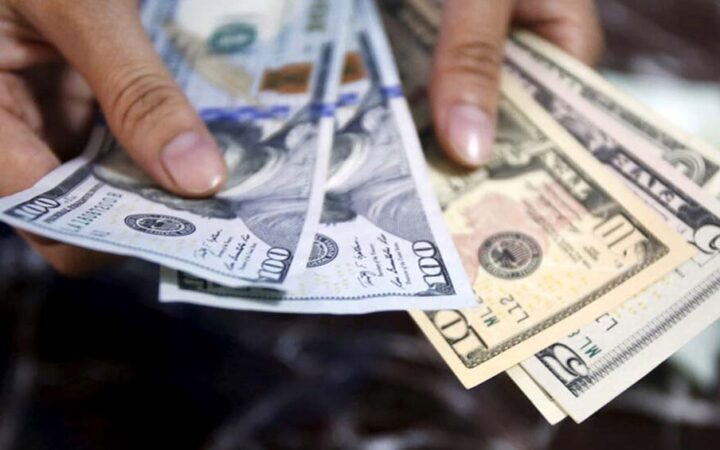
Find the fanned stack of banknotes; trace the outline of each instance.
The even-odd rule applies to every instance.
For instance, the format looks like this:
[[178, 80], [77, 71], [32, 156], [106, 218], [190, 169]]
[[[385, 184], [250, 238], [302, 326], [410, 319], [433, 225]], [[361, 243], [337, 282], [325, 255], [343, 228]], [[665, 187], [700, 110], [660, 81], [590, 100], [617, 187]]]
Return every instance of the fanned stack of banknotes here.
[[[404, 80], [404, 89], [374, 0], [277, 0], [262, 2], [183, 0], [145, 0], [142, 14], [152, 41], [220, 144], [231, 175], [223, 191], [212, 199], [186, 200], [164, 191], [137, 169], [100, 119], [85, 154], [54, 171], [29, 190], [0, 200], [0, 218], [12, 226], [74, 245], [146, 259], [161, 264], [160, 300], [232, 309], [276, 312], [354, 314], [406, 309], [463, 384], [469, 389], [505, 370], [552, 424], [567, 416], [581, 422], [650, 371], [720, 316], [720, 203], [720, 152], [677, 130], [619, 92], [592, 71], [534, 35], [517, 30], [507, 42], [495, 160], [475, 172], [459, 169], [442, 157], [430, 131], [420, 137], [404, 94], [421, 99], [442, 5], [439, 0], [397, 0], [382, 3]], [[422, 130], [426, 116], [420, 99], [411, 108]]]

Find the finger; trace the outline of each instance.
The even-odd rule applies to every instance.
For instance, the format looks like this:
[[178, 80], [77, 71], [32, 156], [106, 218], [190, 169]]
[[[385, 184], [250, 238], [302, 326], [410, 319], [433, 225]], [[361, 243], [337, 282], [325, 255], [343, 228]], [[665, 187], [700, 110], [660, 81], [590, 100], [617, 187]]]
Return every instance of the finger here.
[[3, 50], [0, 54], [0, 70], [20, 70], [32, 65], [44, 63], [58, 59], [59, 55], [54, 49], [40, 43], [26, 41], [9, 37], [0, 37], [0, 46]]
[[0, 72], [0, 108], [13, 115], [30, 128], [34, 133], [40, 133], [42, 129], [42, 117], [35, 104], [33, 96], [25, 83], [18, 76], [13, 74]]
[[205, 196], [217, 192], [227, 177], [225, 163], [213, 138], [167, 70], [159, 56], [154, 50], [140, 21], [136, 1], [98, 2], [94, 0], [23, 0], [19, 7], [24, 16], [47, 37], [85, 78], [95, 93], [111, 129], [135, 161], [149, 174], [164, 187], [179, 194], [189, 196]]
[[[28, 188], [59, 165], [59, 161], [50, 150], [22, 120], [12, 113], [0, 108], [0, 136], [4, 146], [0, 154], [0, 196], [5, 196]], [[87, 274], [120, 259], [116, 256], [100, 253], [63, 244], [19, 230], [20, 235], [60, 273], [71, 276], [78, 276]]]
[[601, 56], [604, 46], [604, 38], [594, 0], [557, 0], [550, 2], [539, 2], [535, 0], [519, 0], [516, 6], [515, 18], [518, 23], [530, 29], [539, 35], [559, 46], [574, 56], [590, 65], [596, 65]]
[[39, 109], [42, 115], [44, 125], [38, 133], [45, 142], [62, 161], [67, 160], [78, 155], [83, 150], [91, 131], [93, 120], [97, 114], [97, 108], [91, 90], [82, 77], [65, 63], [59, 64], [48, 64], [23, 71], [22, 76], [26, 83], [30, 87], [35, 98], [40, 99], [37, 103], [33, 102], [35, 109]]
[[448, 0], [445, 4], [440, 35], [435, 53], [431, 87], [431, 97], [434, 121], [440, 142], [449, 155], [458, 162], [466, 166], [475, 167], [487, 162], [491, 158], [495, 132], [496, 114], [503, 45], [507, 33], [513, 2], [509, 0]]
[[97, 252], [90, 250], [65, 244], [28, 233], [17, 229], [18, 234], [53, 267], [55, 271], [67, 277], [81, 277], [90, 275], [104, 268], [120, 263], [124, 258], [118, 255]]

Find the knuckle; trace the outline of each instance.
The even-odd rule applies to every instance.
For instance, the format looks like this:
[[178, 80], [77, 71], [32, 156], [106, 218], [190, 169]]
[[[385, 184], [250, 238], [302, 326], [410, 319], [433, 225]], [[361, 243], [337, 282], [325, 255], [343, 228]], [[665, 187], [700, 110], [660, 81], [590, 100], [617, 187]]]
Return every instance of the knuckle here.
[[173, 81], [168, 79], [164, 74], [159, 74], [143, 69], [126, 70], [116, 76], [114, 80], [109, 81], [109, 86], [115, 86], [114, 92], [110, 97], [109, 107], [112, 117], [122, 133], [132, 132], [138, 125], [148, 122], [153, 123], [160, 122], [169, 115], [173, 113], [182, 102]]
[[444, 61], [441, 70], [446, 73], [460, 74], [471, 77], [481, 84], [486, 85], [493, 85], [498, 83], [500, 78], [500, 67], [502, 63], [502, 48], [497, 44], [476, 40], [456, 45], [449, 49], [443, 57]]

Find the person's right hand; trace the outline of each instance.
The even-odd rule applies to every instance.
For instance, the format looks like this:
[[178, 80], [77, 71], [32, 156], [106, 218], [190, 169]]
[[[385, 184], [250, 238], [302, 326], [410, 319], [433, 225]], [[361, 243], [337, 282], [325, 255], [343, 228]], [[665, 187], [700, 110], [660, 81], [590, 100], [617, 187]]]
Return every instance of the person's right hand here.
[[[0, 181], [0, 196], [6, 196], [28, 188], [59, 165], [60, 161], [76, 155], [81, 151], [94, 115], [95, 103], [99, 104], [111, 130], [136, 163], [165, 188], [182, 196], [199, 197], [212, 195], [223, 185], [227, 175], [226, 166], [214, 140], [155, 52], [140, 21], [138, 0], [0, 0]], [[64, 274], [77, 275], [93, 270], [112, 257], [48, 240], [25, 233], [20, 233], [57, 269]]]

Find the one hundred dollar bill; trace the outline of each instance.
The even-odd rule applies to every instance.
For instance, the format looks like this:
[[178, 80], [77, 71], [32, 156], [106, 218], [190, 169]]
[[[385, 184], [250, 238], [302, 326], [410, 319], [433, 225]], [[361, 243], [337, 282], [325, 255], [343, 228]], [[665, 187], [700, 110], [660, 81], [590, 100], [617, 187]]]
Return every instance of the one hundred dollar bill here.
[[431, 175], [455, 243], [478, 296], [476, 306], [470, 309], [411, 313], [414, 319], [464, 385], [472, 387], [513, 366], [611, 309], [657, 280], [692, 256], [696, 251], [596, 161], [517, 85], [505, 78], [494, 159], [487, 167], [470, 173], [458, 170], [440, 158], [431, 162], [433, 170]]
[[429, 184], [419, 140], [400, 87], [392, 55], [372, 0], [357, 0], [356, 5], [356, 30], [353, 47], [347, 56], [337, 111], [338, 128], [335, 137], [322, 217], [306, 272], [298, 288], [286, 293], [255, 289], [230, 289], [177, 271], [163, 270], [160, 295], [162, 301], [178, 301], [225, 308], [300, 313], [363, 313], [388, 310], [427, 309], [472, 306], [475, 298], [451, 239], [443, 222], [442, 214]]
[[424, 130], [431, 128], [431, 115], [427, 89], [430, 79], [434, 48], [440, 24], [443, 0], [387, 0], [382, 2], [384, 17], [394, 51], [398, 62], [399, 70], [405, 92], [410, 103], [413, 116], [419, 129]]
[[230, 286], [263, 286], [282, 289], [292, 285], [305, 268], [320, 217], [324, 185], [333, 132], [333, 110], [344, 49], [334, 48], [349, 22], [349, 3], [318, 0], [299, 0], [288, 2], [275, 37], [253, 39], [253, 28], [215, 9], [222, 3], [203, 2], [204, 14], [193, 14], [197, 1], [144, 1], [143, 18], [153, 43], [219, 143], [230, 171], [225, 190], [208, 200], [182, 199], [161, 189], [135, 166], [104, 125], [97, 126], [86, 153], [43, 178], [34, 188], [0, 200], [0, 219], [16, 227], [71, 244], [103, 251], [139, 257]]
[[[637, 107], [627, 111], [618, 108], [631, 102], [621, 98], [618, 92], [595, 91], [601, 85], [596, 74], [589, 85], [582, 84], [588, 69], [543, 41], [526, 34], [518, 35], [508, 46], [508, 64], [514, 74], [544, 109], [581, 142], [589, 153], [613, 171], [690, 243], [700, 251], [695, 257], [638, 295], [546, 348], [522, 363], [522, 369], [531, 377], [515, 380], [526, 392], [543, 391], [576, 421], [582, 421], [636, 382], [720, 316], [720, 203], [713, 198], [713, 179], [688, 170], [688, 165], [681, 165], [685, 176], [668, 164], [677, 165], [681, 158], [672, 156], [668, 149], [679, 142], [692, 142], [698, 148], [710, 148], [695, 138], [689, 141], [686, 136], [672, 134], [674, 129], [654, 123], [652, 116], [635, 116]], [[675, 149], [688, 158], [704, 154], [685, 147]], [[533, 402], [544, 412], [555, 410], [549, 402]], [[665, 148], [648, 137], [664, 133]], [[566, 78], [573, 79], [574, 89], [568, 89]], [[636, 129], [639, 123], [644, 124], [642, 137]], [[612, 98], [615, 106], [607, 106]], [[534, 388], [529, 386], [533, 381], [538, 385]], [[594, 100], [603, 102], [601, 108]]]

